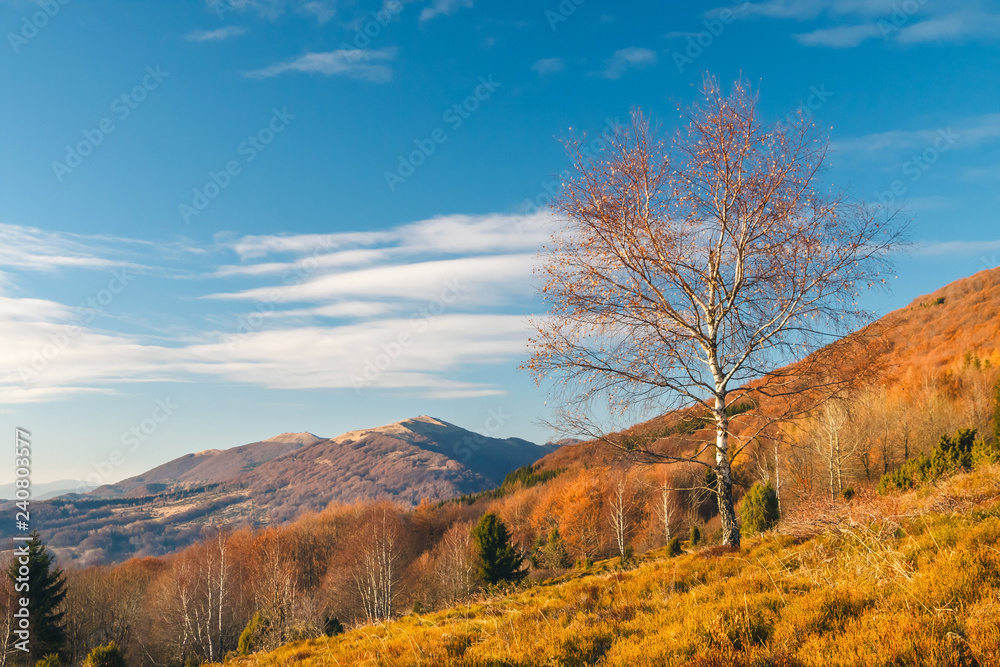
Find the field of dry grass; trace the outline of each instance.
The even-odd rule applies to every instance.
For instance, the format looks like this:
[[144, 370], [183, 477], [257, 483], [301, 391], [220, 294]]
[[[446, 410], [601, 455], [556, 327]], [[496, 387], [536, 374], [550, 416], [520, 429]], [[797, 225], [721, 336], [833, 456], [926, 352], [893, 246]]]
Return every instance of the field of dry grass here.
[[286, 645], [274, 652], [232, 659], [226, 663], [235, 667], [266, 667], [282, 665], [474, 666], [595, 665], [619, 666], [672, 665], [806, 665], [811, 666], [1000, 665], [1000, 466], [958, 476], [904, 496], [856, 498], [851, 504], [830, 504], [786, 522], [785, 531], [747, 540], [738, 553], [710, 547], [670, 559], [657, 552], [644, 555], [634, 567], [622, 569], [615, 560], [598, 563], [587, 573], [576, 572], [528, 589], [429, 614], [411, 614], [389, 624], [361, 627], [336, 637]]

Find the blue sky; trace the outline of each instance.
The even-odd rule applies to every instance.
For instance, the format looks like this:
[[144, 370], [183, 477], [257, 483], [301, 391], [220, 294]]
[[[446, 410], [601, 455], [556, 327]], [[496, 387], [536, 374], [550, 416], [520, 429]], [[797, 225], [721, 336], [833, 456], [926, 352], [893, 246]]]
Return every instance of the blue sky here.
[[913, 218], [914, 253], [900, 263], [892, 295], [869, 301], [881, 313], [958, 278], [999, 264], [1000, 248], [1000, 3], [959, 0], [763, 0], [753, 3], [433, 0], [392, 3], [338, 0], [194, 0], [144, 3], [103, 0], [0, 0], [0, 83], [5, 94], [0, 109], [0, 422], [33, 431], [36, 479], [120, 479], [187, 452], [234, 446], [291, 430], [329, 435], [426, 413], [493, 435], [544, 440], [545, 394], [515, 367], [525, 357], [526, 315], [537, 311], [531, 265], [552, 224], [537, 207], [567, 163], [558, 140], [573, 129], [595, 134], [639, 105], [670, 125], [706, 70], [728, 81], [742, 75], [759, 88], [763, 113], [777, 119], [805, 104], [833, 138], [828, 179], [860, 196], [905, 202]]

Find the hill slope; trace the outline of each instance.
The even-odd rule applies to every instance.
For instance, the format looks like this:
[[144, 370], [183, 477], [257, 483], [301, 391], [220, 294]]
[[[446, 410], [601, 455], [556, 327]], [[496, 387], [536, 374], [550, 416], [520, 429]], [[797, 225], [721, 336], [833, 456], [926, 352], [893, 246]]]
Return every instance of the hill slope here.
[[138, 475], [115, 484], [102, 486], [90, 494], [96, 496], [142, 496], [161, 491], [173, 485], [199, 485], [220, 483], [234, 479], [263, 463], [305, 446], [315, 444], [323, 439], [309, 433], [286, 433], [266, 440], [224, 450], [211, 449], [185, 455]]
[[339, 636], [289, 644], [276, 651], [227, 661], [230, 666], [299, 665], [462, 666], [601, 665], [609, 667], [780, 665], [784, 666], [931, 665], [980, 666], [1000, 664], [1000, 548], [1000, 466], [949, 479], [937, 490], [888, 499], [872, 497], [814, 508], [809, 520], [788, 526], [800, 536], [774, 534], [747, 540], [739, 553], [710, 547], [670, 559], [661, 552], [648, 554], [635, 569], [623, 571], [617, 559], [596, 564], [590, 572], [571, 574], [516, 593], [426, 615], [411, 614], [391, 623], [362, 627]]
[[[69, 496], [33, 504], [34, 523], [65, 563], [100, 563], [134, 556], [161, 555], [194, 542], [207, 525], [222, 523], [233, 525], [270, 525], [290, 520], [304, 511], [320, 511], [332, 502], [389, 499], [416, 506], [422, 499], [443, 500], [495, 487], [514, 469], [531, 464], [555, 448], [517, 439], [493, 439], [431, 417], [424, 416], [377, 428], [356, 431], [326, 440], [308, 433], [288, 434], [226, 450], [209, 450], [181, 457], [117, 484], [105, 486], [89, 494]], [[9, 528], [0, 525], [0, 539], [7, 537]]]
[[[929, 294], [919, 297], [906, 306], [890, 312], [872, 324], [867, 331], [879, 333], [879, 354], [871, 360], [884, 370], [878, 381], [885, 385], [894, 385], [897, 390], [904, 390], [910, 386], [953, 373], [971, 360], [975, 363], [989, 362], [995, 367], [1000, 366], [1000, 267], [981, 271], [969, 277], [957, 280]], [[580, 465], [606, 465], [615, 457], [608, 447], [577, 447], [578, 442], [560, 448], [540, 461], [539, 468], [553, 470]], [[675, 424], [681, 419], [678, 413], [668, 413], [632, 427], [637, 431], [660, 430]]]

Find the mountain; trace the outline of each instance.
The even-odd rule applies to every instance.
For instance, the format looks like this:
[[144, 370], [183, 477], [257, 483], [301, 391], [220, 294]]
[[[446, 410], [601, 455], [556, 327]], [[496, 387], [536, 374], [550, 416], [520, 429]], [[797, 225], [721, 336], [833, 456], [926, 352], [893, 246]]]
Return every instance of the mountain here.
[[[94, 489], [93, 485], [87, 482], [79, 480], [59, 480], [51, 482], [32, 484], [32, 499], [37, 500], [47, 499], [70, 493], [82, 493]], [[0, 485], [0, 502], [14, 498], [16, 489], [14, 483]]]
[[[195, 541], [209, 524], [272, 525], [290, 520], [304, 512], [321, 510], [331, 503], [383, 499], [414, 505], [424, 500], [439, 501], [498, 487], [509, 472], [531, 464], [555, 449], [516, 438], [501, 439], [485, 436], [432, 417], [422, 416], [376, 428], [356, 430], [328, 440], [309, 433], [287, 433], [262, 441], [224, 450], [212, 449], [182, 456], [137, 476], [82, 494], [75, 494], [33, 504], [33, 521], [64, 563], [100, 563], [135, 556], [164, 554]], [[6, 526], [0, 526], [0, 539], [8, 537]]]
[[185, 455], [134, 477], [96, 489], [92, 494], [98, 496], [142, 496], [162, 491], [174, 485], [195, 485], [214, 484], [234, 479], [262, 464], [302, 447], [314, 444], [324, 440], [310, 433], [285, 433], [266, 440], [224, 450], [213, 449]]

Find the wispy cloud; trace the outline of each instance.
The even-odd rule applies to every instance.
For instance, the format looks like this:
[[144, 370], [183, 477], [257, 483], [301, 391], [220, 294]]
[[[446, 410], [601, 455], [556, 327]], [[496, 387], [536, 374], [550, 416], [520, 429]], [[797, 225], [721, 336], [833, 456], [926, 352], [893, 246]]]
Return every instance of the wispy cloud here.
[[808, 32], [795, 34], [794, 38], [806, 47], [853, 48], [873, 39], [882, 39], [906, 44], [956, 42], [974, 39], [1000, 39], [1000, 14], [984, 10], [979, 0], [954, 0], [948, 3], [901, 3], [896, 0], [769, 0], [747, 4], [740, 9], [745, 15], [762, 18], [804, 21], [826, 20], [840, 25], [819, 27]]
[[187, 33], [184, 37], [186, 40], [196, 42], [203, 42], [222, 41], [234, 37], [242, 35], [246, 33], [246, 29], [240, 26], [229, 26], [212, 30], [193, 30]]
[[605, 68], [596, 74], [608, 79], [620, 79], [630, 68], [653, 65], [657, 63], [657, 53], [647, 48], [637, 47], [628, 47], [615, 52], [610, 59], [606, 61]]
[[306, 2], [299, 7], [300, 12], [307, 15], [313, 16], [320, 25], [327, 23], [336, 16], [336, 10], [330, 3], [314, 0], [315, 1]]
[[430, 6], [424, 8], [421, 12], [419, 18], [421, 23], [428, 21], [438, 16], [443, 15], [450, 16], [462, 8], [471, 8], [475, 5], [475, 0], [433, 0]]
[[[499, 363], [513, 363], [523, 352], [527, 326], [523, 314], [532, 300], [536, 251], [556, 226], [550, 215], [499, 215], [444, 216], [374, 232], [256, 236], [219, 235], [211, 250], [216, 258], [221, 252], [239, 261], [188, 277], [201, 304], [214, 303], [211, 317], [199, 326], [189, 321], [182, 335], [160, 332], [154, 337], [116, 330], [116, 321], [105, 317], [99, 330], [94, 322], [81, 322], [80, 310], [47, 299], [0, 297], [0, 402], [19, 403], [55, 400], [76, 394], [120, 391], [125, 384], [139, 382], [226, 382], [282, 389], [353, 388], [369, 363], [406, 336], [406, 347], [369, 384], [385, 389], [416, 391], [427, 397], [472, 397], [503, 393], [496, 385], [462, 379], [473, 369]], [[96, 267], [117, 263], [113, 247], [99, 252], [81, 241], [8, 226], [0, 228], [8, 240], [8, 264], [20, 269], [40, 270], [49, 257], [74, 257]], [[60, 341], [57, 353], [45, 359], [39, 372], [24, 372], [53, 341]], [[128, 240], [107, 239], [109, 246], [129, 246]], [[28, 260], [29, 251], [41, 253], [37, 262]], [[222, 280], [231, 291], [217, 291]]]
[[0, 267], [50, 272], [67, 268], [111, 269], [116, 267], [141, 268], [138, 264], [125, 258], [122, 250], [112, 248], [116, 240], [50, 232], [35, 228], [0, 223]]
[[851, 48], [859, 45], [866, 40], [880, 36], [881, 32], [875, 24], [859, 24], [861, 25], [842, 26], [816, 30], [811, 32], [793, 35], [795, 39], [800, 43], [806, 46], [821, 46], [835, 48]]
[[838, 153], [872, 154], [882, 152], [923, 150], [941, 141], [947, 142], [949, 147], [959, 148], [972, 147], [1000, 138], [1000, 114], [986, 114], [978, 116], [957, 119], [952, 123], [941, 125], [937, 127], [915, 130], [894, 130], [866, 135], [835, 142], [833, 146]]
[[925, 257], [960, 256], [965, 255], [979, 255], [983, 253], [1000, 251], [1000, 240], [982, 240], [978, 241], [925, 241], [915, 244], [913, 251], [914, 255]]
[[560, 58], [546, 58], [536, 61], [530, 68], [541, 76], [546, 76], [562, 72], [565, 68], [565, 61]]
[[991, 14], [975, 11], [965, 11], [932, 18], [903, 27], [896, 38], [902, 43], [960, 42], [969, 39], [1000, 39], [1000, 14]]
[[392, 70], [386, 63], [395, 60], [396, 52], [394, 48], [376, 49], [342, 49], [326, 52], [308, 53], [298, 58], [260, 69], [248, 72], [247, 76], [253, 78], [268, 78], [291, 72], [313, 73], [328, 76], [341, 76], [378, 83], [386, 83], [392, 80]]

